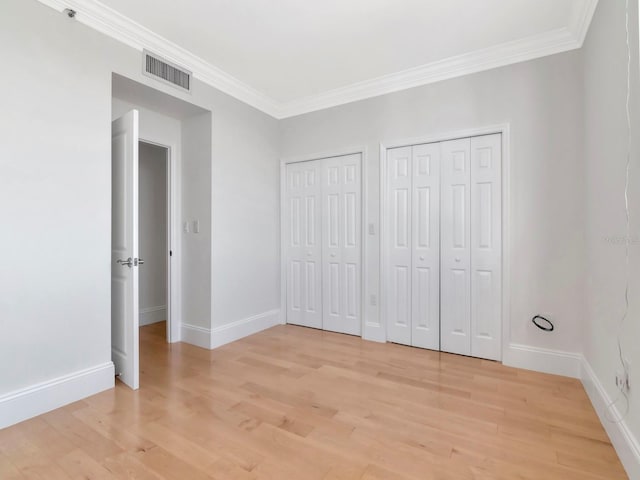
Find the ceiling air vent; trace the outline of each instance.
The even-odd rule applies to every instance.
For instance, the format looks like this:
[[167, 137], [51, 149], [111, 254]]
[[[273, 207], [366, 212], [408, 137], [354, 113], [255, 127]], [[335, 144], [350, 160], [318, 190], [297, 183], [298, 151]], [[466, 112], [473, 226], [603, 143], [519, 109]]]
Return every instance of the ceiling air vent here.
[[148, 76], [169, 84], [182, 90], [187, 92], [191, 92], [191, 79], [192, 73], [153, 54], [147, 51], [143, 51], [143, 73]]

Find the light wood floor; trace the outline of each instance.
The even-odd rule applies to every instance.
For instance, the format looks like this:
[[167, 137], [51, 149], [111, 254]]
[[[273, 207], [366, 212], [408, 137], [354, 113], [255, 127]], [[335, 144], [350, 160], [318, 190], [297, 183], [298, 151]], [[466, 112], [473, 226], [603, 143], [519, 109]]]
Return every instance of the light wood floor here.
[[0, 431], [0, 478], [87, 479], [118, 478], [159, 479], [231, 479], [316, 480], [451, 479], [610, 480], [627, 478], [607, 437], [579, 381], [504, 367], [500, 364], [390, 344], [365, 343], [358, 338], [283, 325], [210, 352], [184, 344], [166, 345], [163, 322], [141, 330], [141, 389], [136, 393], [119, 384], [116, 388], [4, 430]]

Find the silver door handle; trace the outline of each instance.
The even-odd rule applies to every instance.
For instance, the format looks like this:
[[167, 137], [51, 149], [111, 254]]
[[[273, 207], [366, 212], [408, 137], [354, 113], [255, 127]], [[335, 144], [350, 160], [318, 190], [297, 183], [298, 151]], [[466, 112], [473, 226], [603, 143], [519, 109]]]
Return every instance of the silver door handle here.
[[143, 264], [145, 263], [143, 259], [141, 258], [138, 258], [134, 259], [134, 266], [144, 265]]
[[118, 259], [117, 262], [119, 264], [123, 266], [126, 266], [130, 268], [135, 264], [130, 256], [127, 260]]

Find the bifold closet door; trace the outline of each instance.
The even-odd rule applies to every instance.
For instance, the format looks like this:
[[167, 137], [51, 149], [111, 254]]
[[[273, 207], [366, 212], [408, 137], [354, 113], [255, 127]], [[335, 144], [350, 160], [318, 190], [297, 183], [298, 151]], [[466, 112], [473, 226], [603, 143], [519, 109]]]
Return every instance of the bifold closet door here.
[[471, 138], [441, 142], [441, 351], [465, 355], [471, 355], [471, 190]]
[[502, 138], [500, 134], [471, 137], [471, 301], [471, 356], [496, 360], [501, 360], [501, 327], [502, 323], [501, 306], [502, 302], [501, 255], [502, 248], [501, 241], [502, 232], [501, 209], [502, 200], [501, 173], [502, 154], [501, 149]]
[[441, 347], [442, 351], [495, 360], [501, 360], [501, 288], [501, 222], [501, 134], [495, 134], [442, 143], [442, 169], [441, 266], [442, 270], [441, 285]]
[[385, 299], [388, 341], [438, 350], [440, 346], [439, 301], [439, 255], [439, 214], [440, 144], [426, 144], [389, 150], [387, 155], [386, 230], [385, 242], [387, 246]]
[[322, 328], [322, 221], [321, 207], [322, 197], [321, 172], [322, 164], [320, 160], [291, 164], [286, 167], [286, 194], [285, 213], [286, 229], [285, 236], [286, 268], [287, 323], [316, 328]]
[[361, 283], [360, 275], [361, 269], [361, 154], [351, 155], [322, 159], [322, 252], [323, 256], [322, 265], [323, 329], [343, 333], [361, 335], [361, 317], [360, 313]]

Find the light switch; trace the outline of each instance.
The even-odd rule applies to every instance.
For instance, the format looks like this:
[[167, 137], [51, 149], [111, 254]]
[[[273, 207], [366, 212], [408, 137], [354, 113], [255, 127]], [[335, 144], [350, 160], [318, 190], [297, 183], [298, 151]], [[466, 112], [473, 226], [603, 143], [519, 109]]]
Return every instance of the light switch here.
[[368, 226], [368, 234], [370, 235], [374, 235], [376, 234], [375, 225], [374, 223], [369, 223]]
[[190, 228], [189, 223], [187, 220], [183, 225], [183, 231], [184, 233], [188, 233], [190, 232]]
[[199, 220], [194, 220], [193, 223], [193, 232], [197, 234], [198, 233], [200, 233], [200, 229]]

